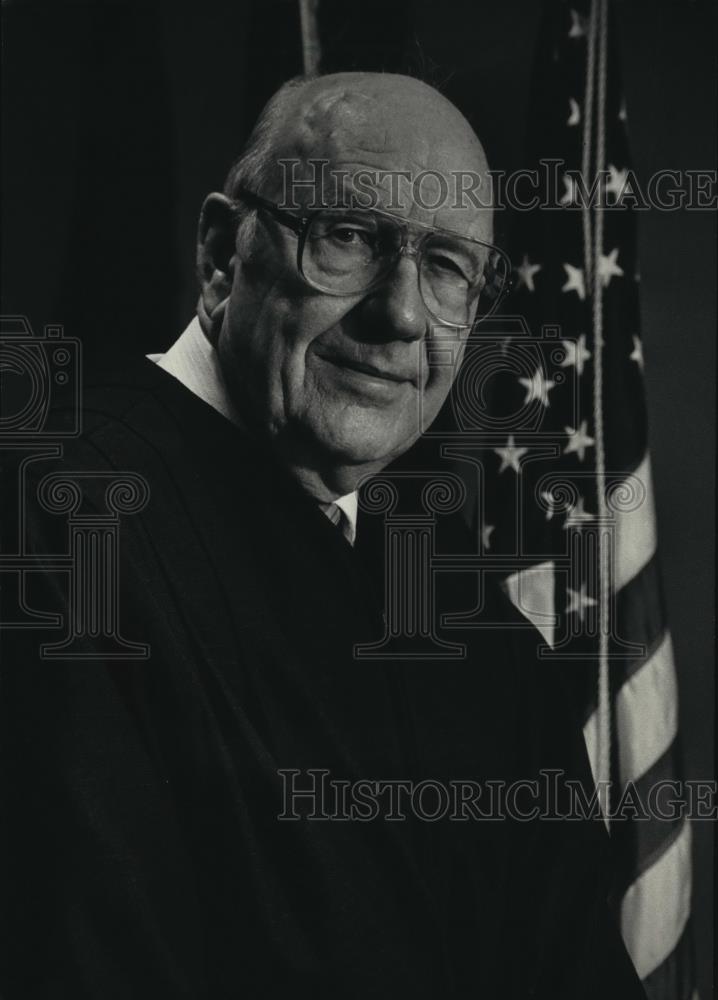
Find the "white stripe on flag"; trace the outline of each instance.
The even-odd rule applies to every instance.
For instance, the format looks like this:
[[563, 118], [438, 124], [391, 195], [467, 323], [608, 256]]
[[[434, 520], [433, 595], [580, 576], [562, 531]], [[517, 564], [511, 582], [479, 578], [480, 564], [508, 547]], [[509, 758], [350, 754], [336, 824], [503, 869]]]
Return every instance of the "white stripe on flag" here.
[[[640, 481], [645, 491], [645, 496], [642, 502], [637, 508], [624, 511], [618, 510], [613, 511], [615, 527], [615, 559], [613, 569], [613, 587], [617, 592], [640, 572], [653, 556], [656, 550], [656, 523], [650, 460], [647, 453], [640, 465], [631, 475]], [[621, 487], [617, 491], [620, 495]]]
[[640, 978], [644, 979], [652, 972], [672, 953], [679, 941], [689, 916], [691, 892], [691, 828], [686, 820], [680, 834], [663, 855], [632, 884], [622, 901], [621, 918], [623, 939]]
[[538, 630], [549, 645], [553, 647], [556, 622], [554, 594], [555, 564], [551, 560], [514, 573], [504, 580], [502, 585], [515, 606]]
[[671, 745], [678, 731], [678, 695], [672, 645], [670, 634], [666, 632], [660, 646], [620, 689], [616, 699], [616, 713], [621, 781], [636, 780], [646, 773]]

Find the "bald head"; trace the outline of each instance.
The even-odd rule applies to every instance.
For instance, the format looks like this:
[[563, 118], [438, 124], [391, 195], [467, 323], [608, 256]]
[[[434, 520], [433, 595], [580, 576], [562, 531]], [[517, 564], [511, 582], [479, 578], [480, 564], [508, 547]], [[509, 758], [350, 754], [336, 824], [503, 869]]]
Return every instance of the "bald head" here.
[[[466, 119], [453, 104], [432, 87], [416, 79], [402, 75], [358, 72], [333, 74], [309, 80], [290, 81], [271, 100], [262, 113], [245, 152], [229, 175], [225, 192], [233, 197], [240, 186], [247, 187], [266, 197], [299, 207], [326, 205], [361, 186], [376, 198], [374, 207], [384, 207], [427, 224], [465, 230], [466, 235], [486, 235], [490, 228], [490, 177], [483, 147]], [[477, 202], [482, 206], [480, 223], [476, 215]], [[315, 164], [326, 164], [320, 174]]]
[[486, 170], [486, 160], [481, 144], [463, 115], [435, 89], [415, 79], [400, 75], [368, 73], [340, 73], [316, 79], [291, 92], [284, 118], [284, 146], [287, 153], [307, 158], [321, 148], [330, 156], [341, 155], [347, 143], [369, 158], [392, 156], [397, 162], [412, 169], [453, 168], [458, 164], [446, 162], [450, 154], [465, 169]]

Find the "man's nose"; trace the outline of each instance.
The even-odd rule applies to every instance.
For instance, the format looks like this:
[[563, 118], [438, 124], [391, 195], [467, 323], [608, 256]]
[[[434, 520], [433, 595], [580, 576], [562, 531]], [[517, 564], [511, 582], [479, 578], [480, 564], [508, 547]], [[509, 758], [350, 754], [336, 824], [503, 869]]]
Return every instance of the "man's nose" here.
[[371, 318], [372, 339], [381, 340], [402, 340], [411, 341], [421, 339], [429, 333], [429, 317], [421, 295], [418, 270], [413, 254], [402, 254], [394, 268], [382, 284], [366, 297], [363, 310], [364, 316]]

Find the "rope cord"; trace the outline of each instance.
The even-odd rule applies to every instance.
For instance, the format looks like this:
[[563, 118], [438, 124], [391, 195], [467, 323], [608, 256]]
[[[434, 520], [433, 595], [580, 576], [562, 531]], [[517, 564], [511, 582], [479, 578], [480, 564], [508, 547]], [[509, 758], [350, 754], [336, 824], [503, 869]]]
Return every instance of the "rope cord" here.
[[[584, 95], [582, 140], [582, 159], [581, 172], [584, 184], [588, 184], [591, 169], [592, 135], [594, 93], [597, 9], [598, 5], [597, 0], [592, 0], [589, 27], [587, 38], [587, 53]], [[582, 200], [582, 217], [585, 289], [589, 296], [592, 285], [592, 269], [591, 212], [590, 199], [585, 196]]]
[[[603, 252], [604, 226], [603, 196], [598, 187], [599, 196], [596, 205], [594, 233], [592, 280], [592, 302], [594, 337], [593, 404], [598, 525], [599, 595], [598, 706], [598, 745], [597, 780], [606, 783], [610, 780], [611, 728], [611, 710], [609, 674], [610, 546], [610, 537], [607, 531], [606, 464], [604, 430], [603, 390], [603, 284], [599, 264]], [[600, 178], [605, 167], [606, 127], [608, 0], [594, 0], [593, 7], [598, 9], [598, 70], [597, 75], [598, 89], [596, 123], [596, 176]], [[608, 825], [608, 801], [604, 801], [604, 816]], [[599, 790], [609, 787], [599, 784]]]

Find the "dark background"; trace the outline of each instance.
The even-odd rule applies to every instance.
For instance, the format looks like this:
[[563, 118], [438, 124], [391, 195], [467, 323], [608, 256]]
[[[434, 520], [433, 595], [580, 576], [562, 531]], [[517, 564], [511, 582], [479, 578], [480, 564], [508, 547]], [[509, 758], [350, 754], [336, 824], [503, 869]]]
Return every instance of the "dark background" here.
[[[220, 186], [258, 111], [280, 82], [302, 71], [297, 0], [246, 0], [197, 4], [95, 2], [9, 3], [3, 5], [2, 312], [27, 314], [36, 329], [53, 322], [83, 340], [86, 357], [166, 349], [191, 318], [196, 297], [193, 257], [195, 222], [204, 194]], [[716, 265], [714, 212], [645, 212], [640, 219], [641, 298], [650, 433], [667, 601], [678, 666], [686, 777], [713, 777], [714, 677], [713, 672]], [[410, 71], [438, 85], [466, 113], [484, 140], [492, 167], [509, 170], [521, 165], [535, 40], [541, 11], [535, 0], [506, 0], [500, 5], [482, 0], [363, 0], [362, 4], [324, 0], [321, 12], [323, 71], [354, 68]], [[633, 156], [640, 181], [659, 169], [713, 169], [716, 162], [715, 5], [707, 0], [664, 0], [616, 4]], [[708, 823], [695, 823], [694, 911], [701, 999], [712, 997], [713, 829]]]

